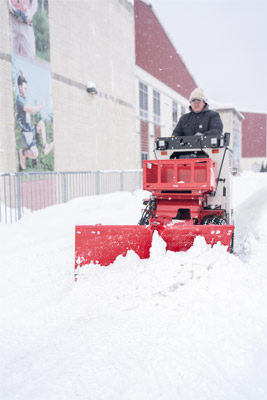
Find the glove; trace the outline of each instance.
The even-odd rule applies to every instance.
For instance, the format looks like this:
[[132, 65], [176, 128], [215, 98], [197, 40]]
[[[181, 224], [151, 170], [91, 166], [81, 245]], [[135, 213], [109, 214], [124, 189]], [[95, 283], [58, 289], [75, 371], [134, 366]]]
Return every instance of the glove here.
[[202, 136], [203, 134], [204, 133], [197, 132], [197, 134], [196, 132], [194, 136]]

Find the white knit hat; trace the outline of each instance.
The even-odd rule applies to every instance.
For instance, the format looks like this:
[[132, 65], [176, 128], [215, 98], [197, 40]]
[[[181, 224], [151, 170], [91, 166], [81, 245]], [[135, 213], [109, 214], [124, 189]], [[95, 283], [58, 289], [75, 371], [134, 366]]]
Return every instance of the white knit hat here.
[[206, 100], [203, 89], [201, 88], [197, 88], [195, 89], [194, 89], [190, 95], [190, 99], [189, 100], [190, 102], [195, 99], [202, 100], [205, 102], [206, 102]]

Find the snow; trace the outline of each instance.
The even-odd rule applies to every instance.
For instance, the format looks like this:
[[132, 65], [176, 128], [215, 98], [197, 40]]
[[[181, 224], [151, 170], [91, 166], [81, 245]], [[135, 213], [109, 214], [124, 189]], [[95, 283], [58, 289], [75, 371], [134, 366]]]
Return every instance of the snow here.
[[267, 291], [266, 249], [267, 227], [267, 175], [263, 173], [244, 173], [234, 179], [234, 198], [236, 233], [236, 253], [230, 255], [221, 244], [211, 249], [200, 236], [188, 252], [174, 253], [165, 250], [165, 244], [159, 236], [154, 235], [150, 260], [141, 260], [132, 251], [125, 257], [120, 257], [109, 267], [88, 266], [75, 284], [73, 277], [74, 259], [74, 228], [76, 224], [137, 224], [143, 199], [148, 194], [140, 190], [134, 193], [114, 193], [109, 195], [77, 199], [65, 204], [26, 214], [17, 224], [0, 224], [1, 253], [0, 258], [2, 273], [0, 293], [1, 320], [0, 325], [1, 354], [0, 363], [1, 375], [0, 398], [7, 400], [71, 400], [78, 399], [155, 400], [160, 399], [173, 400], [255, 400], [267, 398]]

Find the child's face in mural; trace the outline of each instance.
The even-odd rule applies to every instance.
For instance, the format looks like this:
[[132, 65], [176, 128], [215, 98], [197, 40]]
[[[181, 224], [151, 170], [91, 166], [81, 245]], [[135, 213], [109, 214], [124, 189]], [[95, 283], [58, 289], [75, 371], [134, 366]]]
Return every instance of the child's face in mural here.
[[21, 95], [25, 98], [26, 98], [27, 94], [27, 83], [23, 82], [22, 85], [19, 86], [19, 91]]

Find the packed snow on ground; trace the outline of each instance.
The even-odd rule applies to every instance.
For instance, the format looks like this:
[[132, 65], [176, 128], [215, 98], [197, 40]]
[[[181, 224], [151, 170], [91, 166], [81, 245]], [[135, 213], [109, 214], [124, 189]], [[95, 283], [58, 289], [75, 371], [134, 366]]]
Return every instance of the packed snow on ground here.
[[84, 275], [74, 283], [74, 229], [76, 224], [135, 224], [139, 220], [142, 200], [148, 194], [141, 191], [134, 193], [116, 193], [98, 197], [80, 198], [63, 205], [55, 206], [33, 213], [28, 212], [17, 224], [0, 224], [1, 306], [0, 336], [1, 346], [0, 367], [1, 371], [0, 398], [4, 400], [89, 400], [137, 400], [177, 399], [182, 400], [255, 400], [267, 398], [267, 271], [266, 254], [267, 232], [267, 173], [245, 173], [234, 179], [234, 199], [236, 234], [236, 253], [230, 255], [221, 244], [211, 249], [201, 237], [197, 238], [193, 247], [186, 252], [176, 253], [166, 252], [164, 242], [154, 234], [150, 260], [141, 260], [131, 251], [125, 258], [120, 257], [109, 267], [84, 266]]

